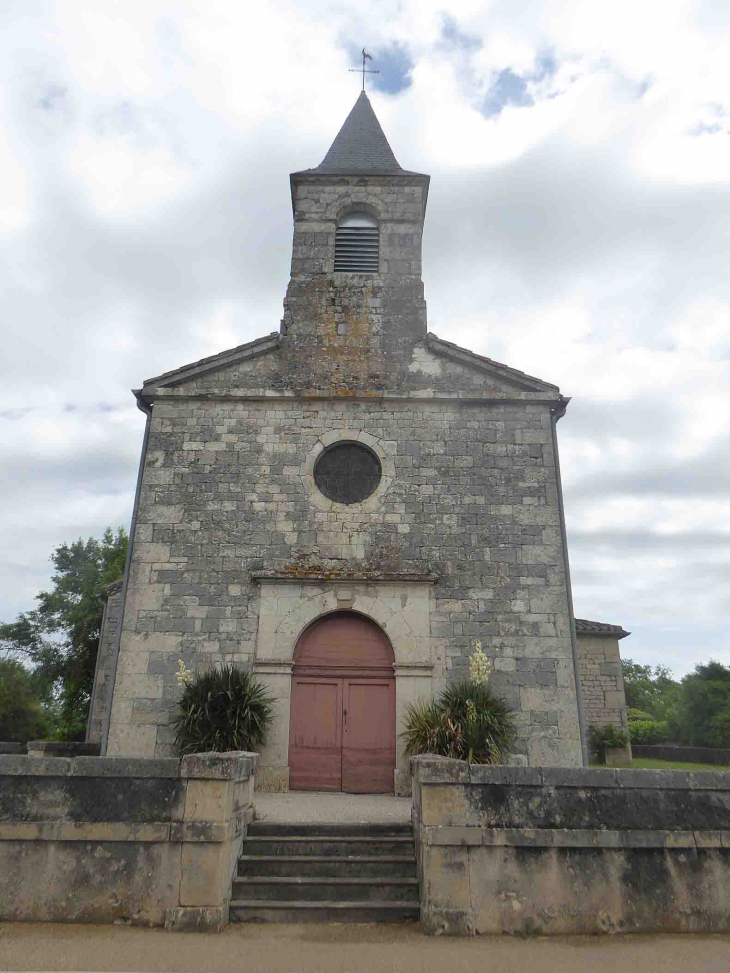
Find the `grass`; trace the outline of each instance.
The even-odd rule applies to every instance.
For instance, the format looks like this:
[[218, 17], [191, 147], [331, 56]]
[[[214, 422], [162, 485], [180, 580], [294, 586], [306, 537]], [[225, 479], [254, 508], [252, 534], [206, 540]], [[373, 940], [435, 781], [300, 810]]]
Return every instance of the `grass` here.
[[730, 772], [730, 767], [726, 766], [702, 763], [696, 763], [680, 761], [669, 761], [647, 758], [635, 758], [632, 762], [632, 769], [652, 769], [675, 770], [706, 770]]
[[[715, 771], [722, 771], [730, 773], [730, 766], [717, 765], [701, 763], [697, 763], [678, 761], [668, 761], [649, 758], [634, 758], [629, 768], [619, 768], [622, 769], [647, 769], [670, 770], [704, 771], [708, 770]], [[605, 766], [599, 764], [591, 763], [592, 767]]]

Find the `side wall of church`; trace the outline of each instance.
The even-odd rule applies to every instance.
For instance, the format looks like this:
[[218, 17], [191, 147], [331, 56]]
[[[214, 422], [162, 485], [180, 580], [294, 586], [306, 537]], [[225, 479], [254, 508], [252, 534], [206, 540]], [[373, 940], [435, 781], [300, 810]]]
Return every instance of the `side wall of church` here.
[[106, 597], [96, 664], [94, 682], [88, 722], [86, 743], [102, 743], [104, 722], [109, 703], [110, 693], [110, 682], [113, 656], [116, 646], [119, 621], [122, 609], [122, 584], [120, 580], [106, 589]]
[[612, 724], [628, 732], [628, 719], [618, 638], [608, 636], [585, 635], [578, 634], [579, 671], [582, 686], [586, 722], [588, 726]]
[[[580, 750], [554, 455], [548, 406], [538, 403], [463, 400], [318, 400], [185, 397], [181, 390], [158, 396], [155, 402], [135, 539], [107, 753], [164, 757], [172, 752], [173, 734], [168, 722], [180, 691], [176, 677], [179, 659], [193, 669], [224, 660], [247, 664], [256, 656], [261, 601], [259, 576], [381, 581], [430, 571], [436, 579], [429, 596], [428, 641], [434, 686], [467, 675], [469, 657], [479, 641], [492, 663], [491, 683], [519, 713], [519, 750], [530, 764], [580, 765]], [[362, 434], [369, 437], [391, 471], [385, 490], [353, 508], [327, 502], [311, 486], [312, 459], [325, 443]]]

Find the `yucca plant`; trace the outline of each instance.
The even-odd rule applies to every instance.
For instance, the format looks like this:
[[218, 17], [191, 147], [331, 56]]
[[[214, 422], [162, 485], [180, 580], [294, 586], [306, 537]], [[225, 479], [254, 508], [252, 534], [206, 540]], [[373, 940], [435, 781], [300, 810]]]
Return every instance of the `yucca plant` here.
[[255, 751], [265, 742], [267, 730], [273, 719], [273, 698], [265, 687], [249, 671], [230, 664], [225, 664], [217, 668], [211, 668], [185, 679], [182, 694], [177, 704], [177, 715], [171, 724], [176, 731], [176, 745], [181, 754], [238, 750]]
[[466, 679], [444, 689], [436, 702], [418, 701], [407, 708], [404, 734], [406, 754], [430, 753], [481, 764], [497, 764], [505, 761], [516, 734], [512, 712], [504, 700], [488, 688], [487, 683]]

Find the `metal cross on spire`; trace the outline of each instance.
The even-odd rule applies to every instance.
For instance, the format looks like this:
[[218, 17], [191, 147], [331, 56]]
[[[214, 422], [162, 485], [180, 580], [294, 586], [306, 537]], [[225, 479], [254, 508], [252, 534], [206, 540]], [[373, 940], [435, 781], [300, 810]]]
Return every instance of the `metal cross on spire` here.
[[351, 72], [355, 72], [359, 73], [362, 72], [362, 90], [365, 91], [365, 73], [380, 73], [378, 70], [366, 69], [366, 60], [372, 60], [372, 56], [368, 54], [364, 47], [362, 50], [362, 68], [352, 69], [347, 69]]

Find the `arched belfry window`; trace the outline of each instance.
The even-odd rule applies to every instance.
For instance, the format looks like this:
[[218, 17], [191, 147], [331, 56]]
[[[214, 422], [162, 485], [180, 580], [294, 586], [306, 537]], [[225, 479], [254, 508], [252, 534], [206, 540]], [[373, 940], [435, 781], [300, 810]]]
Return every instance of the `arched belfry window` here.
[[378, 273], [379, 265], [379, 231], [377, 221], [366, 213], [354, 211], [341, 219], [336, 229], [334, 272]]

